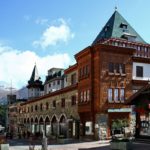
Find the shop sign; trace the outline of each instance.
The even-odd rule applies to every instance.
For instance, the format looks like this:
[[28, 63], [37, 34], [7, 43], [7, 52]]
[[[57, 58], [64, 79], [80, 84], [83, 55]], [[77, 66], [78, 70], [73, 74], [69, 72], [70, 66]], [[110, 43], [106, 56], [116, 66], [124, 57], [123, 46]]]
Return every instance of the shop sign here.
[[108, 112], [131, 112], [133, 110], [130, 108], [122, 108], [118, 109], [108, 109]]

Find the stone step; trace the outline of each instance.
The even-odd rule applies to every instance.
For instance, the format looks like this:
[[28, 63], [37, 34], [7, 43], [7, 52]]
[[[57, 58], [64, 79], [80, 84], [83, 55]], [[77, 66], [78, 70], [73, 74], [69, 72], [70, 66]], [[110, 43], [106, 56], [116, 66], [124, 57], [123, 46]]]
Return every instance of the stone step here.
[[143, 143], [145, 143], [150, 144], [150, 139], [140, 138], [136, 138], [134, 142]]

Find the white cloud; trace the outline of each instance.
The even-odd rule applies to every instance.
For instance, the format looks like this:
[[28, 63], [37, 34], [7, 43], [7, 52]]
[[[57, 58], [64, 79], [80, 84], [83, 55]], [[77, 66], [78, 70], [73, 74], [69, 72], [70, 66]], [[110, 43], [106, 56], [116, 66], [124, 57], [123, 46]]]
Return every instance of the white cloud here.
[[10, 48], [12, 47], [6, 47], [8, 48], [7, 50], [5, 46], [0, 46], [1, 51], [4, 48], [3, 53], [0, 53], [0, 81], [10, 82], [12, 79], [13, 86], [17, 87], [15, 88], [20, 88], [21, 86], [26, 85], [31, 75], [35, 62], [36, 62], [39, 73], [40, 76], [44, 76], [47, 75], [47, 70], [53, 67], [58, 67], [63, 68], [69, 65], [70, 63], [70, 59], [69, 55], [65, 53], [63, 54], [58, 54], [48, 55], [44, 57], [41, 57], [39, 56], [34, 52], [27, 50], [23, 52]]
[[0, 43], [0, 54], [2, 54], [4, 52], [10, 51], [14, 49], [10, 48], [12, 47], [6, 46]]
[[75, 35], [71, 32], [70, 28], [64, 19], [59, 19], [60, 24], [58, 25], [53, 25], [48, 27], [43, 33], [40, 39], [33, 42], [34, 47], [35, 46], [42, 47], [44, 49], [52, 45], [55, 45], [59, 43], [59, 42], [63, 42], [67, 43], [69, 39], [73, 38], [74, 36]]
[[43, 18], [39, 18], [35, 20], [36, 25], [37, 24], [44, 25], [46, 24], [47, 26], [48, 20], [49, 19]]
[[29, 15], [25, 15], [24, 18], [27, 22], [28, 21], [31, 19], [31, 16]]

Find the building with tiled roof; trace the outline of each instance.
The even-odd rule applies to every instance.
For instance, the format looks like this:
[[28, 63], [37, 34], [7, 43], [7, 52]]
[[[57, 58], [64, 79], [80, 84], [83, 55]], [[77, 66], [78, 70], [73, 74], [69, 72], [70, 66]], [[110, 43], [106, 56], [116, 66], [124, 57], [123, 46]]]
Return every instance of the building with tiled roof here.
[[122, 40], [130, 41], [133, 42], [137, 42], [141, 43], [146, 44], [146, 43], [142, 38], [123, 17], [116, 9], [115, 11], [103, 28], [97, 36], [95, 40], [94, 40], [92, 45], [94, 45], [100, 41], [105, 39], [116, 38]]
[[[115, 11], [104, 27], [100, 32], [92, 44], [79, 52], [75, 54], [76, 64], [64, 70], [64, 75], [56, 69], [49, 71], [52, 72], [57, 70], [57, 73], [48, 74], [45, 81], [45, 85], [49, 88], [46, 92], [45, 95], [22, 104], [20, 111], [20, 116], [19, 123], [25, 125], [24, 128], [19, 128], [24, 132], [28, 131], [35, 135], [44, 130], [47, 136], [53, 136], [58, 137], [61, 135], [67, 138], [76, 138], [83, 137], [97, 139], [106, 139], [111, 137], [112, 133], [115, 133], [114, 125], [118, 119], [126, 122], [126, 124], [133, 135], [134, 133], [136, 124], [135, 123], [135, 118], [134, 111], [131, 106], [126, 105], [126, 101], [136, 92], [144, 86], [147, 85], [150, 78], [150, 45], [144, 41], [136, 31], [132, 27], [121, 15], [116, 9]], [[53, 91], [50, 91], [49, 83], [54, 81], [54, 79], [64, 79], [64, 86]], [[33, 71], [29, 84], [29, 88], [36, 84], [37, 78], [36, 67]], [[117, 133], [122, 131], [118, 129]]]

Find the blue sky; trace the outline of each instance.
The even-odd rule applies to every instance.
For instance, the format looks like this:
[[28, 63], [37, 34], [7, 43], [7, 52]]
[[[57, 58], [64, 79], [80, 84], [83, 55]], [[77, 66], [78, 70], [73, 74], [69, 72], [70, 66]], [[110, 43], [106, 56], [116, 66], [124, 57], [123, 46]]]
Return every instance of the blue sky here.
[[27, 84], [27, 82], [30, 77], [33, 67], [36, 61], [39, 73], [43, 78], [47, 74], [47, 70], [52, 67], [66, 67], [70, 64], [74, 63], [73, 55], [91, 44], [99, 32], [113, 13], [115, 5], [117, 4], [118, 10], [122, 15], [135, 29], [143, 38], [146, 42], [150, 43], [150, 29], [149, 31], [150, 23], [150, 18], [149, 20], [150, 10], [149, 8], [150, 4], [149, 0], [101, 0], [0, 0], [0, 21], [1, 19], [0, 28], [0, 58], [1, 56], [0, 65], [0, 83], [3, 84], [6, 82], [8, 83], [12, 80], [13, 84], [17, 89]]

